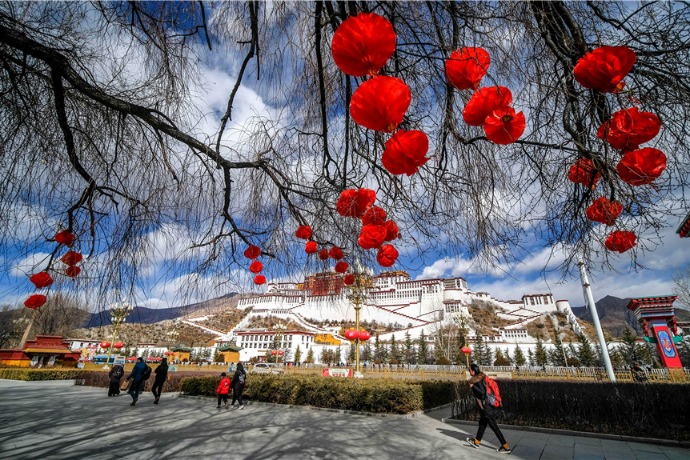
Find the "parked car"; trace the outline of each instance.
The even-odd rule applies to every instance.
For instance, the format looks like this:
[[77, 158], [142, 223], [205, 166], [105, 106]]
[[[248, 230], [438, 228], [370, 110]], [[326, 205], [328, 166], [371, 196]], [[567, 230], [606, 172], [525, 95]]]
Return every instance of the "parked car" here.
[[251, 369], [250, 373], [255, 374], [283, 374], [285, 370], [274, 363], [256, 363]]

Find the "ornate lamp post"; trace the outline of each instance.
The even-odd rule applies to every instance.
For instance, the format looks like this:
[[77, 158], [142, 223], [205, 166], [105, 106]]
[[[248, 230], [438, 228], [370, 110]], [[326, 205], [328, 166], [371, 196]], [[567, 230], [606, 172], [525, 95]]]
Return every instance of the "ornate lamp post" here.
[[468, 369], [469, 367], [469, 355], [471, 354], [472, 350], [472, 349], [467, 346], [465, 346], [461, 348], [461, 350], [466, 358], [466, 363]]
[[280, 357], [284, 354], [281, 353], [282, 349], [282, 341], [283, 333], [286, 328], [285, 324], [280, 323], [274, 326], [275, 335], [274, 337], [274, 341], [277, 345], [277, 349], [275, 354], [276, 356], [276, 363], [279, 363]]
[[125, 322], [126, 317], [133, 311], [133, 307], [125, 301], [118, 303], [110, 304], [109, 309], [111, 316], [111, 320], [113, 327], [110, 344], [108, 348], [108, 354], [105, 365], [102, 369], [109, 369], [109, 361], [112, 354], [113, 346], [117, 337], [117, 332], [120, 325]]
[[[355, 312], [355, 330], [357, 331], [357, 335], [354, 339], [355, 345], [355, 377], [361, 378], [362, 376], [360, 362], [360, 346], [362, 342], [367, 340], [369, 337], [366, 338], [359, 333], [360, 325], [360, 314], [361, 306], [366, 297], [366, 293], [370, 284], [370, 278], [363, 271], [361, 266], [358, 261], [356, 272], [354, 275], [354, 282], [350, 287], [351, 290], [350, 299], [354, 304]], [[367, 332], [364, 336], [368, 336]]]

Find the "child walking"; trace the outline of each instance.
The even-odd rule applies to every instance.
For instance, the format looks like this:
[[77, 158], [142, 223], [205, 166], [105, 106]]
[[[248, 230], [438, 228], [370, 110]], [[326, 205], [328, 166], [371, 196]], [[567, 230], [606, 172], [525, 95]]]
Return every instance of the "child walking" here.
[[221, 401], [223, 401], [226, 409], [228, 408], [227, 403], [228, 405], [228, 394], [230, 390], [231, 386], [231, 380], [227, 376], [227, 375], [224, 371], [221, 375], [221, 379], [216, 389], [216, 393], [218, 396], [217, 409], [221, 409]]

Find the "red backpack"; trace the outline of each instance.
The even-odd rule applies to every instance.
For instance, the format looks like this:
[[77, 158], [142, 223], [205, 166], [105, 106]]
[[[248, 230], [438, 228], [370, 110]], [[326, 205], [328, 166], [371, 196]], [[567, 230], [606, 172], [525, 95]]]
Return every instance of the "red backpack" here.
[[486, 394], [485, 401], [490, 405], [496, 408], [501, 407], [502, 401], [499, 388], [497, 382], [493, 379], [487, 376], [486, 376], [484, 381], [486, 388]]

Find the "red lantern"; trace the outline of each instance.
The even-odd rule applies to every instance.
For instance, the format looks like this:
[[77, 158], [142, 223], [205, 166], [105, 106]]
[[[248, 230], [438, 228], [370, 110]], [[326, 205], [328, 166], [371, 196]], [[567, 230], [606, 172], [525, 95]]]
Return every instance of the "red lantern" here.
[[582, 184], [582, 185], [594, 187], [601, 177], [601, 175], [596, 168], [593, 161], [588, 158], [580, 158], [569, 168], [568, 177], [572, 182]]
[[276, 355], [277, 353], [277, 351], [275, 350], [271, 350], [271, 355]]
[[605, 242], [605, 245], [608, 250], [623, 253], [630, 249], [636, 245], [636, 236], [633, 232], [627, 231], [618, 231], [618, 230], [611, 233], [607, 238]]
[[257, 285], [262, 285], [266, 283], [266, 279], [264, 275], [256, 275], [254, 279], [254, 283]]
[[615, 92], [623, 88], [624, 84], [622, 81], [630, 71], [636, 61], [636, 56], [634, 52], [625, 46], [602, 46], [586, 54], [579, 59], [574, 69], [574, 77], [583, 87], [598, 90], [602, 92]]
[[170, 353], [171, 352], [167, 351], [165, 352], [164, 353], [165, 357], [166, 356], [170, 355]]
[[249, 271], [252, 273], [257, 274], [261, 272], [263, 268], [263, 263], [257, 260], [255, 260], [250, 264]]
[[359, 331], [359, 335], [358, 337], [360, 341], [365, 341], [369, 340], [371, 336], [369, 332], [362, 330], [363, 331]]
[[277, 354], [281, 356], [284, 355], [284, 351], [282, 350], [278, 350]]
[[380, 207], [376, 206], [372, 206], [366, 211], [362, 217], [362, 225], [382, 225], [385, 223], [387, 215], [386, 211]]
[[38, 308], [46, 303], [47, 299], [46, 295], [37, 294], [33, 294], [27, 298], [24, 304], [27, 308], [33, 309]]
[[627, 151], [637, 149], [640, 144], [647, 142], [654, 138], [659, 132], [661, 125], [661, 121], [658, 116], [650, 112], [640, 112], [636, 106], [632, 108], [621, 110], [613, 114], [610, 120], [603, 123], [598, 130], [597, 134], [599, 138], [608, 142], [613, 148]]
[[361, 230], [358, 240], [358, 244], [364, 249], [380, 248], [386, 238], [386, 227], [382, 225], [364, 225]]
[[362, 188], [358, 189], [349, 189], [342, 192], [336, 204], [336, 209], [339, 214], [346, 217], [352, 217], [361, 218], [364, 213], [372, 206], [376, 198], [376, 194], [373, 190]]
[[73, 266], [82, 261], [83, 257], [79, 252], [71, 251], [69, 251], [61, 258], [62, 262], [69, 266]]
[[53, 279], [47, 272], [43, 271], [35, 274], [30, 277], [30, 281], [34, 284], [37, 289], [41, 289], [49, 286], [53, 283]]
[[332, 40], [332, 52], [334, 61], [340, 70], [349, 75], [354, 76], [376, 75], [395, 51], [396, 41], [396, 35], [390, 22], [384, 18], [374, 13], [362, 13], [348, 18], [337, 28]]
[[72, 278], [74, 278], [79, 275], [80, 271], [81, 273], [81, 268], [77, 266], [73, 265], [72, 266], [68, 266], [65, 271], [66, 275]]
[[359, 331], [353, 329], [349, 329], [344, 332], [344, 336], [347, 340], [352, 341], [356, 340], [359, 336]]
[[384, 225], [386, 229], [386, 235], [384, 239], [384, 241], [391, 241], [399, 237], [399, 229], [395, 221], [389, 220], [384, 223]]
[[610, 201], [605, 197], [598, 198], [587, 208], [586, 213], [587, 218], [595, 222], [603, 223], [610, 226], [614, 224], [616, 219], [622, 211], [623, 205], [616, 201]]
[[59, 244], [63, 244], [67, 246], [71, 247], [75, 240], [75, 236], [68, 230], [64, 230], [57, 233], [56, 234], [54, 238], [57, 243]]
[[471, 348], [465, 346], [461, 348], [461, 352], [466, 355], [472, 354], [470, 353], [472, 352]]
[[318, 256], [320, 260], [327, 260], [329, 257], [329, 250], [325, 248], [324, 248], [319, 251]]
[[250, 245], [244, 252], [244, 256], [249, 259], [255, 259], [259, 257], [261, 253], [261, 251], [259, 247], [254, 245]]
[[477, 89], [481, 80], [485, 75], [490, 65], [490, 56], [483, 48], [465, 47], [451, 53], [449, 58], [445, 62], [445, 70], [447, 78], [450, 84], [460, 90]]
[[124, 347], [124, 343], [120, 341], [116, 342], [115, 342], [113, 346], [116, 349], [120, 349]]
[[302, 239], [308, 240], [312, 235], [312, 230], [310, 226], [304, 225], [300, 225], [302, 226], [299, 226], [295, 233], [296, 237]]
[[384, 76], [378, 76], [364, 82], [356, 89], [351, 98], [350, 107], [350, 112], [353, 120], [359, 125], [372, 130], [386, 132], [393, 132], [402, 121], [411, 101], [411, 92], [409, 87], [399, 78]]
[[428, 150], [429, 145], [427, 136], [424, 132], [417, 130], [413, 130], [409, 131], [399, 130], [386, 142], [382, 158], [383, 165], [389, 173], [396, 175], [404, 174], [410, 176], [418, 171], [428, 160], [425, 156]]
[[350, 285], [354, 284], [355, 280], [355, 278], [354, 274], [346, 274], [344, 278], [344, 284], [349, 286]]
[[484, 130], [488, 139], [496, 144], [503, 145], [514, 143], [523, 133], [526, 126], [525, 117], [522, 111], [517, 113], [512, 107], [506, 107], [495, 110], [485, 119]]
[[335, 267], [335, 271], [338, 273], [345, 273], [347, 270], [349, 266], [349, 264], [348, 263], [344, 261], [339, 261], [341, 262], [336, 263]]
[[316, 242], [312, 241], [308, 241], [305, 245], [305, 252], [308, 254], [313, 254], [317, 252], [318, 251], [318, 247]]
[[336, 246], [334, 246], [330, 249], [329, 254], [330, 258], [331, 258], [335, 260], [339, 260], [343, 258], [344, 256], [342, 249]]
[[667, 159], [664, 153], [659, 150], [652, 148], [645, 148], [629, 152], [624, 155], [616, 168], [621, 179], [630, 185], [637, 186], [649, 184], [653, 182], [662, 174], [666, 167]]
[[484, 125], [486, 118], [492, 114], [494, 110], [507, 108], [512, 103], [512, 95], [510, 91], [507, 87], [499, 86], [483, 87], [476, 91], [466, 105], [463, 111], [463, 118], [468, 125], [473, 126], [480, 126]]
[[98, 345], [103, 349], [105, 349], [110, 347], [110, 342], [108, 341], [103, 341]]
[[399, 255], [397, 250], [394, 246], [390, 244], [386, 244], [380, 248], [377, 254], [377, 262], [383, 267], [389, 267], [393, 265], [396, 261]]

